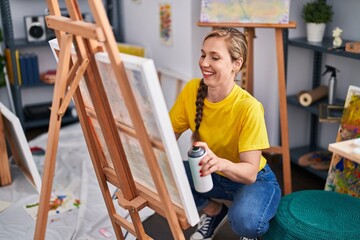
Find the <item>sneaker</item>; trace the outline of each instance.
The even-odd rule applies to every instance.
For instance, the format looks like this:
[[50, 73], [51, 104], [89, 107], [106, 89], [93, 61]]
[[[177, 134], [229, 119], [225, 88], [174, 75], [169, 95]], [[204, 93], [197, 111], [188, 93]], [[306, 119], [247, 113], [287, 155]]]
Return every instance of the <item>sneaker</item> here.
[[190, 240], [212, 240], [213, 237], [221, 227], [226, 221], [227, 219], [227, 215], [228, 209], [223, 203], [221, 211], [218, 215], [212, 217], [205, 214], [203, 214], [200, 218], [200, 222], [198, 223], [198, 227], [194, 234], [191, 235]]

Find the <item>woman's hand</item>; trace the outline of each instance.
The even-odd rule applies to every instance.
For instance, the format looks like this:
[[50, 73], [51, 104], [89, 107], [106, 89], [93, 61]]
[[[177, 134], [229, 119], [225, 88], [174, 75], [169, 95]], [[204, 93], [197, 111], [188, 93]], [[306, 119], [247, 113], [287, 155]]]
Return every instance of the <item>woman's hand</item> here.
[[194, 142], [193, 146], [199, 147], [203, 147], [206, 151], [207, 154], [200, 160], [201, 171], [200, 173], [203, 177], [214, 172], [220, 172], [226, 177], [234, 181], [239, 182], [246, 184], [250, 184], [256, 181], [256, 179], [259, 167], [261, 155], [261, 150], [256, 150], [244, 152], [239, 153], [239, 162], [235, 163], [229, 160], [219, 157], [214, 153], [212, 151], [205, 142]]
[[193, 146], [205, 148], [206, 154], [200, 161], [199, 164], [201, 167], [201, 173], [200, 171], [201, 176], [205, 176], [214, 172], [221, 171], [225, 168], [226, 165], [229, 161], [225, 159], [222, 159], [215, 155], [205, 142], [194, 142]]

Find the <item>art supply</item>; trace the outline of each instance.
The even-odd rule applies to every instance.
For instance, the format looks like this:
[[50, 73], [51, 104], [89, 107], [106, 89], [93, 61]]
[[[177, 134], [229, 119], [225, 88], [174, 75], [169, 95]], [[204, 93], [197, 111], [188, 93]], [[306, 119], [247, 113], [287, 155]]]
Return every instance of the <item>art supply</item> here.
[[99, 233], [105, 237], [106, 238], [111, 238], [112, 236], [111, 232], [110, 232], [104, 228], [100, 228], [99, 231]]
[[322, 85], [310, 91], [303, 91], [299, 93], [299, 103], [303, 106], [308, 106], [321, 99], [327, 96], [328, 94], [328, 87], [324, 85]]
[[200, 176], [200, 172], [201, 168], [199, 165], [200, 160], [206, 155], [206, 152], [204, 148], [194, 146], [193, 148], [188, 151], [188, 158], [191, 171], [193, 180], [194, 182], [195, 190], [199, 192], [206, 192], [210, 191], [213, 187], [213, 184], [212, 179], [210, 174], [206, 176]]
[[328, 86], [329, 90], [328, 91], [328, 104], [331, 105], [335, 104], [336, 98], [336, 83], [337, 81], [336, 76], [336, 72], [338, 71], [336, 68], [329, 65], [325, 65], [326, 69], [324, 73], [323, 72], [323, 76], [329, 72], [331, 73], [331, 75], [329, 79]]

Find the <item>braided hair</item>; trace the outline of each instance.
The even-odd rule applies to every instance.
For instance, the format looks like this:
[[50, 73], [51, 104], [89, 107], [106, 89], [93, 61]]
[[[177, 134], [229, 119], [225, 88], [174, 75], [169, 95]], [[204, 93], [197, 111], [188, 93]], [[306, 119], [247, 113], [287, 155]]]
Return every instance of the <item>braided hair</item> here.
[[203, 79], [201, 79], [200, 84], [200, 85], [197, 92], [196, 107], [196, 115], [194, 121], [195, 119], [195, 129], [192, 135], [192, 142], [200, 141], [200, 137], [198, 129], [199, 129], [202, 118], [204, 102], [204, 100], [207, 94], [207, 90], [208, 88]]
[[[228, 27], [219, 27], [221, 28], [216, 28], [207, 35], [204, 39], [203, 43], [208, 39], [214, 37], [220, 38], [224, 38], [227, 44], [229, 53], [233, 61], [235, 61], [241, 58], [243, 59], [242, 65], [235, 74], [235, 76], [242, 70], [246, 62], [247, 52], [247, 41], [245, 35], [241, 32], [234, 28]], [[194, 121], [195, 121], [195, 129], [191, 137], [192, 142], [200, 141], [201, 140], [200, 136], [199, 131], [200, 124], [202, 120], [203, 112], [204, 101], [207, 94], [208, 86], [204, 83], [204, 79], [200, 80], [200, 85], [197, 92], [197, 98], [195, 103], [196, 105], [196, 113]]]

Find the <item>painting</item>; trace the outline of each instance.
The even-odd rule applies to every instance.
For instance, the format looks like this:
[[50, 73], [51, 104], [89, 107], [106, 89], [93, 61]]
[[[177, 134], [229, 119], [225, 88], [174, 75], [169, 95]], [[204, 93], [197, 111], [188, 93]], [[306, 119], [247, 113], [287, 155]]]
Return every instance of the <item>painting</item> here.
[[22, 171], [26, 177], [34, 187], [39, 194], [41, 190], [41, 178], [33, 157], [29, 146], [22, 128], [19, 118], [15, 115], [6, 107], [0, 102], [0, 110], [3, 117], [3, 121], [5, 132], [5, 136], [10, 146], [12, 152], [13, 158], [15, 162]]
[[172, 33], [172, 22], [171, 5], [168, 3], [163, 3], [159, 5], [160, 25], [160, 38], [163, 45], [167, 45], [168, 46], [172, 45], [173, 40]]
[[[184, 210], [188, 223], [192, 226], [196, 225], [199, 221], [199, 217], [193, 198], [178, 145], [174, 134], [161, 88], [153, 60], [127, 54], [119, 53], [125, 68], [126, 74], [132, 89], [134, 97], [146, 130], [151, 142], [152, 148], [171, 199], [173, 204]], [[100, 76], [111, 110], [125, 153], [127, 161], [134, 179], [136, 183], [157, 194], [156, 186], [153, 180], [144, 154], [139, 140], [134, 133], [134, 128], [131, 117], [126, 106], [125, 100], [113, 70], [107, 52], [98, 52], [95, 57]], [[90, 123], [96, 135], [105, 159], [105, 165], [113, 168], [113, 163], [102, 132], [96, 116], [94, 106], [91, 100], [90, 93], [84, 80], [81, 80], [79, 84], [81, 93]], [[56, 40], [51, 40], [50, 45], [54, 53], [58, 48]]]
[[290, 0], [219, 0], [202, 0], [201, 5], [201, 11], [200, 22], [230, 22], [237, 23], [235, 22], [244, 23], [272, 23], [276, 24], [280, 23], [285, 24], [289, 22]]
[[[325, 190], [334, 191], [341, 193], [348, 194], [352, 196], [360, 198], [360, 164], [356, 162], [334, 153], [331, 162], [326, 183]], [[337, 137], [336, 142], [346, 141], [351, 139], [360, 138], [360, 87], [353, 86], [349, 86], [342, 117]]]

